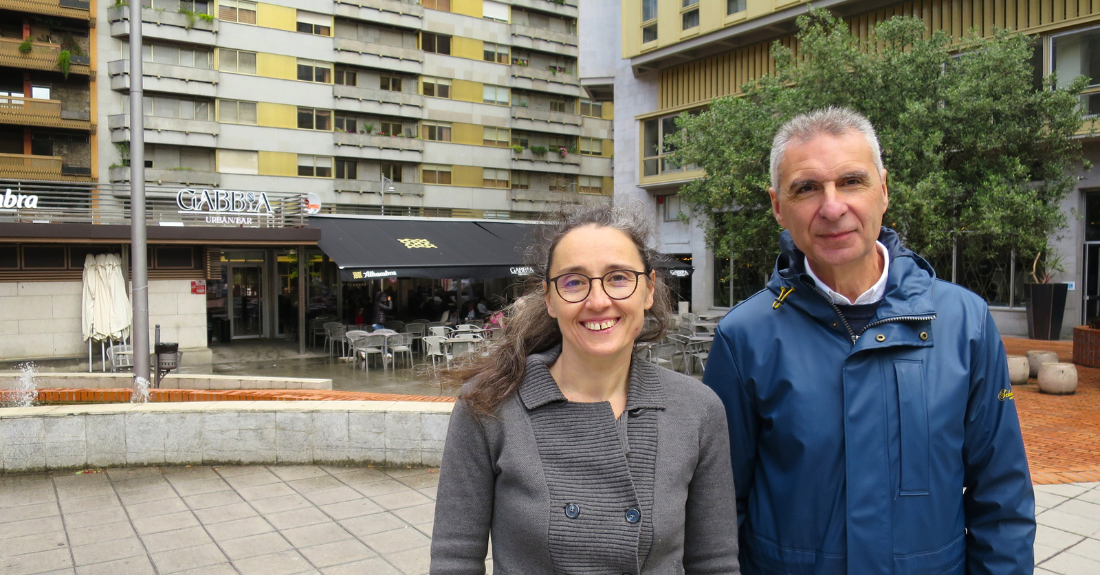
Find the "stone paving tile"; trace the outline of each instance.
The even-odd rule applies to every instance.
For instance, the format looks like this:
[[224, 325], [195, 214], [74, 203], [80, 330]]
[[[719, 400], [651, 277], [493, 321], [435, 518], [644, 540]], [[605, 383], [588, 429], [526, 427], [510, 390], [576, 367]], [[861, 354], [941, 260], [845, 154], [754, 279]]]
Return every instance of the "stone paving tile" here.
[[130, 537], [112, 541], [95, 543], [72, 548], [72, 553], [76, 566], [88, 565], [119, 560], [137, 556], [144, 556], [146, 553], [141, 541], [136, 537]]
[[245, 519], [259, 516], [258, 512], [245, 502], [222, 506], [196, 510], [192, 511], [200, 522], [207, 525], [234, 520]]
[[402, 492], [408, 490], [408, 487], [393, 479], [385, 479], [362, 484], [350, 484], [357, 491], [368, 497], [378, 496]]
[[77, 567], [76, 571], [77, 575], [157, 575], [153, 567], [148, 556], [142, 555], [111, 562]]
[[149, 553], [156, 553], [197, 546], [214, 542], [203, 527], [193, 527], [143, 536], [142, 540]]
[[314, 525], [282, 530], [281, 534], [293, 545], [298, 548], [310, 547], [328, 542], [338, 541], [353, 538], [350, 533], [335, 522], [329, 522]]
[[323, 575], [361, 575], [365, 574], [376, 575], [402, 575], [402, 572], [392, 565], [381, 558], [369, 559], [322, 569]]
[[207, 525], [205, 526], [210, 535], [217, 541], [233, 539], [270, 532], [275, 530], [270, 523], [259, 517], [254, 517]]
[[293, 494], [252, 501], [250, 505], [259, 512], [265, 514], [272, 514], [287, 511], [313, 507], [311, 503], [301, 495]]
[[319, 506], [335, 503], [345, 502], [362, 498], [362, 494], [347, 486], [341, 486], [330, 489], [320, 490], [305, 494], [306, 499]]
[[[286, 481], [286, 484], [299, 493], [304, 494], [345, 486], [345, 484], [335, 477], [327, 474], [320, 476], [311, 477], [303, 479]], [[318, 468], [318, 471], [324, 472]]]
[[[43, 519], [34, 519], [19, 521], [15, 521], [4, 523], [0, 523], [0, 541], [10, 538], [62, 530], [64, 529], [60, 515]], [[4, 493], [1, 489], [0, 493]], [[0, 516], [4, 516], [1, 512]]]
[[406, 575], [420, 575], [429, 573], [430, 561], [430, 554], [421, 549], [413, 549], [390, 554], [386, 557], [389, 562], [395, 566]]
[[412, 525], [416, 525], [434, 521], [435, 502], [430, 502], [424, 504], [396, 510], [393, 514]]
[[219, 542], [220, 547], [231, 560], [238, 560], [270, 553], [290, 550], [294, 547], [282, 536], [277, 531], [229, 540]]
[[166, 574], [195, 569], [226, 562], [228, 560], [218, 547], [212, 543], [157, 553], [151, 553], [152, 559], [159, 573]]
[[279, 483], [267, 484], [241, 489], [236, 489], [238, 494], [247, 501], [251, 501], [280, 496], [295, 494], [295, 491], [284, 483]]
[[45, 551], [16, 555], [0, 559], [0, 573], [16, 575], [17, 574], [31, 574], [73, 567], [72, 558], [68, 549], [61, 548]]
[[299, 552], [307, 558], [315, 567], [323, 568], [371, 558], [378, 555], [362, 543], [354, 539], [348, 539], [340, 541], [320, 544], [311, 547], [299, 548]]
[[21, 489], [18, 490], [5, 491], [6, 495], [5, 499], [0, 499], [0, 509], [5, 509], [27, 505], [49, 503], [56, 501], [56, 494], [53, 488], [45, 488]]
[[372, 514], [384, 511], [383, 508], [372, 501], [364, 497], [360, 497], [360, 499], [325, 505], [319, 507], [323, 512], [333, 518], [338, 520]]
[[372, 515], [364, 516], [340, 521], [339, 523], [346, 529], [361, 540], [363, 540], [367, 537], [377, 533], [395, 530], [406, 526], [406, 524], [395, 516], [389, 513], [380, 513]]
[[134, 531], [128, 520], [109, 523], [80, 527], [70, 527], [66, 529], [68, 537], [69, 545], [75, 546], [112, 541], [134, 536]]
[[333, 473], [333, 476], [348, 485], [352, 486], [368, 484], [391, 479], [386, 475], [377, 469], [365, 468], [358, 468], [360, 469], [344, 470], [344, 473]]
[[316, 508], [310, 507], [295, 510], [270, 514], [265, 514], [265, 518], [273, 525], [277, 528], [283, 530], [327, 522], [331, 519]]
[[76, 513], [66, 513], [64, 517], [66, 528], [86, 527], [121, 521], [129, 521], [123, 508], [119, 507], [108, 509]]
[[186, 512], [190, 511], [182, 499], [178, 498], [175, 498], [137, 504], [127, 504], [126, 509], [128, 514], [132, 520], [136, 520], [160, 516], [175, 513]]
[[266, 469], [257, 472], [244, 475], [232, 475], [224, 478], [225, 481], [235, 489], [239, 491], [246, 488], [272, 484], [283, 484], [282, 480], [277, 476]]
[[212, 507], [229, 505], [245, 501], [235, 492], [231, 491], [224, 491], [183, 497], [186, 504], [193, 510], [203, 509]]
[[162, 482], [164, 486], [156, 487], [148, 487], [117, 492], [119, 500], [126, 505], [145, 503], [178, 498], [178, 495], [170, 488], [166, 482]]
[[328, 471], [316, 466], [287, 466], [283, 467], [277, 466], [269, 466], [268, 470], [287, 482], [314, 477], [320, 477], [329, 475]]
[[72, 513], [97, 510], [117, 507], [121, 507], [121, 503], [115, 493], [108, 494], [77, 499], [71, 499], [61, 500], [59, 503], [63, 513]]
[[370, 498], [376, 503], [389, 510], [393, 510], [420, 505], [431, 502], [431, 500], [415, 491], [406, 489], [400, 492], [377, 496]]
[[382, 555], [388, 555], [392, 553], [429, 545], [430, 539], [411, 526], [405, 526], [398, 529], [372, 534], [361, 539], [375, 551]]
[[52, 550], [68, 546], [65, 532], [59, 529], [58, 531], [35, 534], [31, 534], [0, 540], [0, 558], [36, 552]]
[[0, 513], [0, 523], [39, 519], [59, 515], [58, 504], [54, 502], [48, 502], [22, 506], [5, 509], [3, 513]]
[[298, 552], [291, 550], [254, 557], [234, 562], [234, 566], [239, 570], [242, 575], [289, 575], [313, 571], [315, 569]]
[[190, 481], [185, 481], [173, 482], [172, 484], [176, 491], [181, 496], [188, 496], [223, 491], [232, 491], [232, 487], [220, 478], [213, 479], [202, 479]]
[[134, 519], [132, 523], [135, 529], [141, 536], [190, 527], [198, 526], [200, 524], [191, 511], [186, 511], [148, 517], [140, 519]]

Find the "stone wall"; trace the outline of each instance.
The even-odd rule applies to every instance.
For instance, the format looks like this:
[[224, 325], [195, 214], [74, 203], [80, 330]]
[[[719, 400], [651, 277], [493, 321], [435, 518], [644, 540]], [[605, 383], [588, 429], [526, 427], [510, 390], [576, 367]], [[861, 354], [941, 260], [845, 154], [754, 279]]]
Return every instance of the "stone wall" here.
[[[161, 380], [160, 389], [220, 390], [332, 390], [332, 380], [317, 378], [293, 378], [175, 373], [171, 373]], [[87, 373], [72, 373], [42, 372], [35, 375], [36, 389], [122, 389], [131, 387], [133, 376], [132, 372], [112, 373], [91, 372]], [[22, 372], [0, 372], [0, 390], [17, 388]]]
[[0, 409], [0, 473], [124, 466], [210, 464], [306, 464], [439, 466], [453, 403], [344, 401], [322, 402], [263, 402], [108, 404]]
[[[70, 282], [28, 282], [0, 283], [0, 360], [12, 360], [87, 356], [87, 345], [82, 339], [81, 327], [82, 281]], [[191, 363], [185, 350], [206, 350], [206, 321], [205, 296], [190, 294], [190, 280], [151, 280], [149, 286], [150, 328], [160, 323], [162, 341], [177, 342], [184, 351], [184, 362]]]

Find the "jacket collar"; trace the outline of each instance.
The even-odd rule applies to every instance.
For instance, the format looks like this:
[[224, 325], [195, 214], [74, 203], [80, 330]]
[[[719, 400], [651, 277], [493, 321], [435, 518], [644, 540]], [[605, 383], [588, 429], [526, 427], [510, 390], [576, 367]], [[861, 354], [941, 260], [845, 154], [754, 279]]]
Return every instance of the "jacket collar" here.
[[[932, 285], [936, 278], [934, 269], [927, 261], [903, 246], [894, 230], [882, 226], [878, 240], [886, 247], [890, 257], [890, 264], [885, 295], [878, 308], [876, 319], [913, 316], [919, 317], [935, 315], [935, 310], [931, 295]], [[789, 232], [785, 230], [780, 235], [780, 252], [768, 288], [778, 296], [786, 289], [794, 288], [793, 292], [783, 299], [782, 304], [789, 304], [823, 320], [831, 321], [836, 314], [827, 300], [815, 291], [813, 279], [806, 273], [805, 256], [795, 245]]]
[[[533, 410], [550, 403], [567, 401], [550, 373], [549, 368], [560, 357], [561, 345], [546, 351], [528, 356], [526, 373], [518, 391], [520, 398], [527, 410]], [[665, 409], [665, 395], [656, 366], [635, 354], [632, 358], [631, 363], [626, 411], [632, 411], [640, 409]]]

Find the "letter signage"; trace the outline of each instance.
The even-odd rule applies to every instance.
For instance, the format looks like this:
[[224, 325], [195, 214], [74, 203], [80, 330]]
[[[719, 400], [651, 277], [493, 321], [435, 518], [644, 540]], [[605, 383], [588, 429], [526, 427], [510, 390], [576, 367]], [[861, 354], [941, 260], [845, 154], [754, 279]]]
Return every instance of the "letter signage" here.
[[251, 225], [253, 217], [270, 217], [275, 214], [265, 192], [251, 192], [216, 190], [204, 190], [182, 189], [177, 193], [176, 200], [180, 214], [193, 214], [206, 216], [206, 223], [220, 223], [236, 225]]
[[0, 198], [0, 208], [7, 209], [37, 209], [38, 205], [38, 195], [13, 194], [9, 187]]

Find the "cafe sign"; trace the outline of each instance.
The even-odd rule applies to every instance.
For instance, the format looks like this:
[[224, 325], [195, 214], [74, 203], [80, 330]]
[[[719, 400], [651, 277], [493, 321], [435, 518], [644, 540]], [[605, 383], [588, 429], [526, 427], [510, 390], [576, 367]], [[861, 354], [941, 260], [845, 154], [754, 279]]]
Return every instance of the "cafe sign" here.
[[396, 278], [397, 274], [397, 270], [380, 270], [382, 271], [366, 270], [364, 271], [356, 270], [351, 272], [352, 279], [357, 280], [363, 279], [382, 278], [388, 277], [391, 278]]
[[2, 196], [0, 194], [0, 207], [7, 209], [37, 209], [38, 205], [38, 195], [13, 194], [9, 187]]
[[275, 214], [266, 193], [218, 190], [204, 190], [182, 189], [177, 193], [176, 200], [180, 214], [203, 215], [207, 223], [239, 225], [251, 225], [254, 217], [270, 217]]

